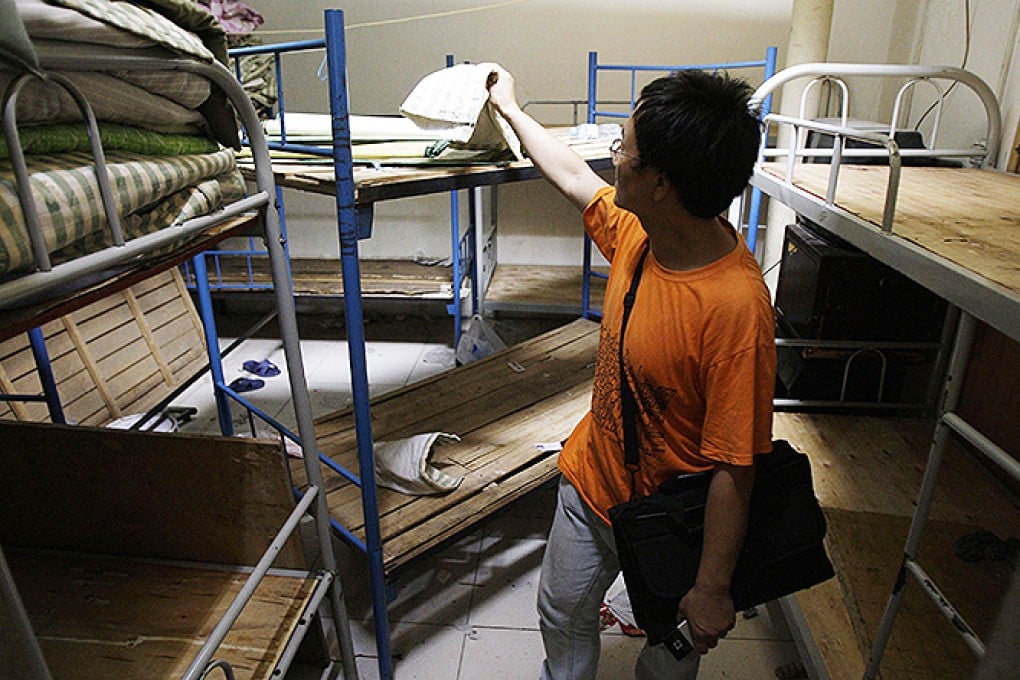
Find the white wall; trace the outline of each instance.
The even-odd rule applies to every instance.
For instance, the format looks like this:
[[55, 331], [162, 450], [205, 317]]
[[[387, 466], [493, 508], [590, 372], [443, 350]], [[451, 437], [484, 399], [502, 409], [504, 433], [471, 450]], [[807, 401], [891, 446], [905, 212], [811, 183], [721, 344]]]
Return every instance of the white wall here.
[[[351, 107], [354, 113], [395, 114], [402, 100], [422, 76], [443, 66], [447, 53], [462, 61], [498, 61], [515, 74], [521, 101], [585, 99], [587, 52], [597, 49], [601, 61], [624, 63], [698, 63], [760, 58], [769, 44], [779, 47], [779, 62], [784, 63], [792, 0], [436, 0], [424, 1], [402, 0], [247, 0], [267, 18], [258, 32], [264, 42], [321, 37], [322, 9], [339, 6], [345, 13]], [[831, 61], [911, 62], [921, 60], [958, 65], [962, 56], [962, 0], [835, 0], [829, 55]], [[579, 216], [542, 181], [500, 187], [499, 261], [511, 263], [580, 263]], [[361, 243], [364, 257], [449, 255], [448, 197], [440, 196], [378, 204], [373, 239]], [[1016, 55], [1016, 17], [1019, 0], [970, 0], [975, 20], [969, 63], [1006, 97], [1007, 139], [1015, 128], [1019, 85], [1010, 74]], [[331, 257], [338, 252], [331, 199], [286, 192], [291, 250], [296, 256]], [[327, 111], [326, 86], [315, 77], [320, 58], [308, 57], [288, 70], [288, 110]], [[545, 124], [571, 124], [572, 110], [570, 106], [534, 106], [529, 109]], [[862, 103], [861, 117], [874, 117], [891, 105], [891, 94], [878, 89]], [[600, 88], [600, 96], [618, 96]], [[955, 134], [973, 134], [966, 127]]]

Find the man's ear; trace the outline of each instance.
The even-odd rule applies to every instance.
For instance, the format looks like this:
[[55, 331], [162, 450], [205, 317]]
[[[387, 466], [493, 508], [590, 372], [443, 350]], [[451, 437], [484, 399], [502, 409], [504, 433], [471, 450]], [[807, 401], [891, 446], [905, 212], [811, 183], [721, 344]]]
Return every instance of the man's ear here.
[[652, 196], [655, 201], [660, 201], [664, 200], [674, 193], [674, 189], [671, 182], [665, 174], [660, 171], [656, 171], [655, 180], [653, 187], [653, 192]]

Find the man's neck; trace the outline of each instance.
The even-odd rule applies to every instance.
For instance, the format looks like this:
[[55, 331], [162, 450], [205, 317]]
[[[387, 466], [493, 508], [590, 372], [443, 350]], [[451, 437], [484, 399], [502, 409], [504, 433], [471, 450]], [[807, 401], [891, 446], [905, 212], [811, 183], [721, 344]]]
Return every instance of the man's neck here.
[[718, 218], [699, 218], [688, 215], [677, 217], [674, 212], [674, 219], [667, 221], [649, 220], [643, 224], [649, 236], [650, 247], [657, 261], [665, 268], [677, 271], [689, 271], [706, 266], [720, 259], [732, 251], [737, 242], [734, 232], [724, 221]]

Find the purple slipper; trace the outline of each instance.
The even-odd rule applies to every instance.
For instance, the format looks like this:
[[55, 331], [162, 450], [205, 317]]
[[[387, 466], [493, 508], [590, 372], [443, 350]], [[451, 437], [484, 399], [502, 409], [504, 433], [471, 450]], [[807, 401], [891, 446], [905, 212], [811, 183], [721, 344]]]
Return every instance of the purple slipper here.
[[280, 374], [280, 369], [267, 359], [262, 361], [249, 360], [244, 362], [242, 366], [245, 371], [263, 377], [272, 377]]
[[240, 393], [256, 390], [261, 388], [266, 384], [262, 379], [252, 379], [241, 377], [231, 382], [228, 387], [235, 392]]

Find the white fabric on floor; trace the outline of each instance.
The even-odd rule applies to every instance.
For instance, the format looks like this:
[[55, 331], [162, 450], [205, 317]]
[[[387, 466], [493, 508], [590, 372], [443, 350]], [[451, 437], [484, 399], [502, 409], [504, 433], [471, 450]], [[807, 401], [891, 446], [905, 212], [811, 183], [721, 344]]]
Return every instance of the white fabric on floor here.
[[403, 493], [413, 495], [424, 495], [450, 492], [457, 488], [464, 478], [454, 477], [430, 465], [436, 447], [444, 441], [459, 441], [459, 436], [440, 432], [432, 432], [415, 435], [411, 437], [399, 440], [374, 443], [375, 465], [378, 485]]

